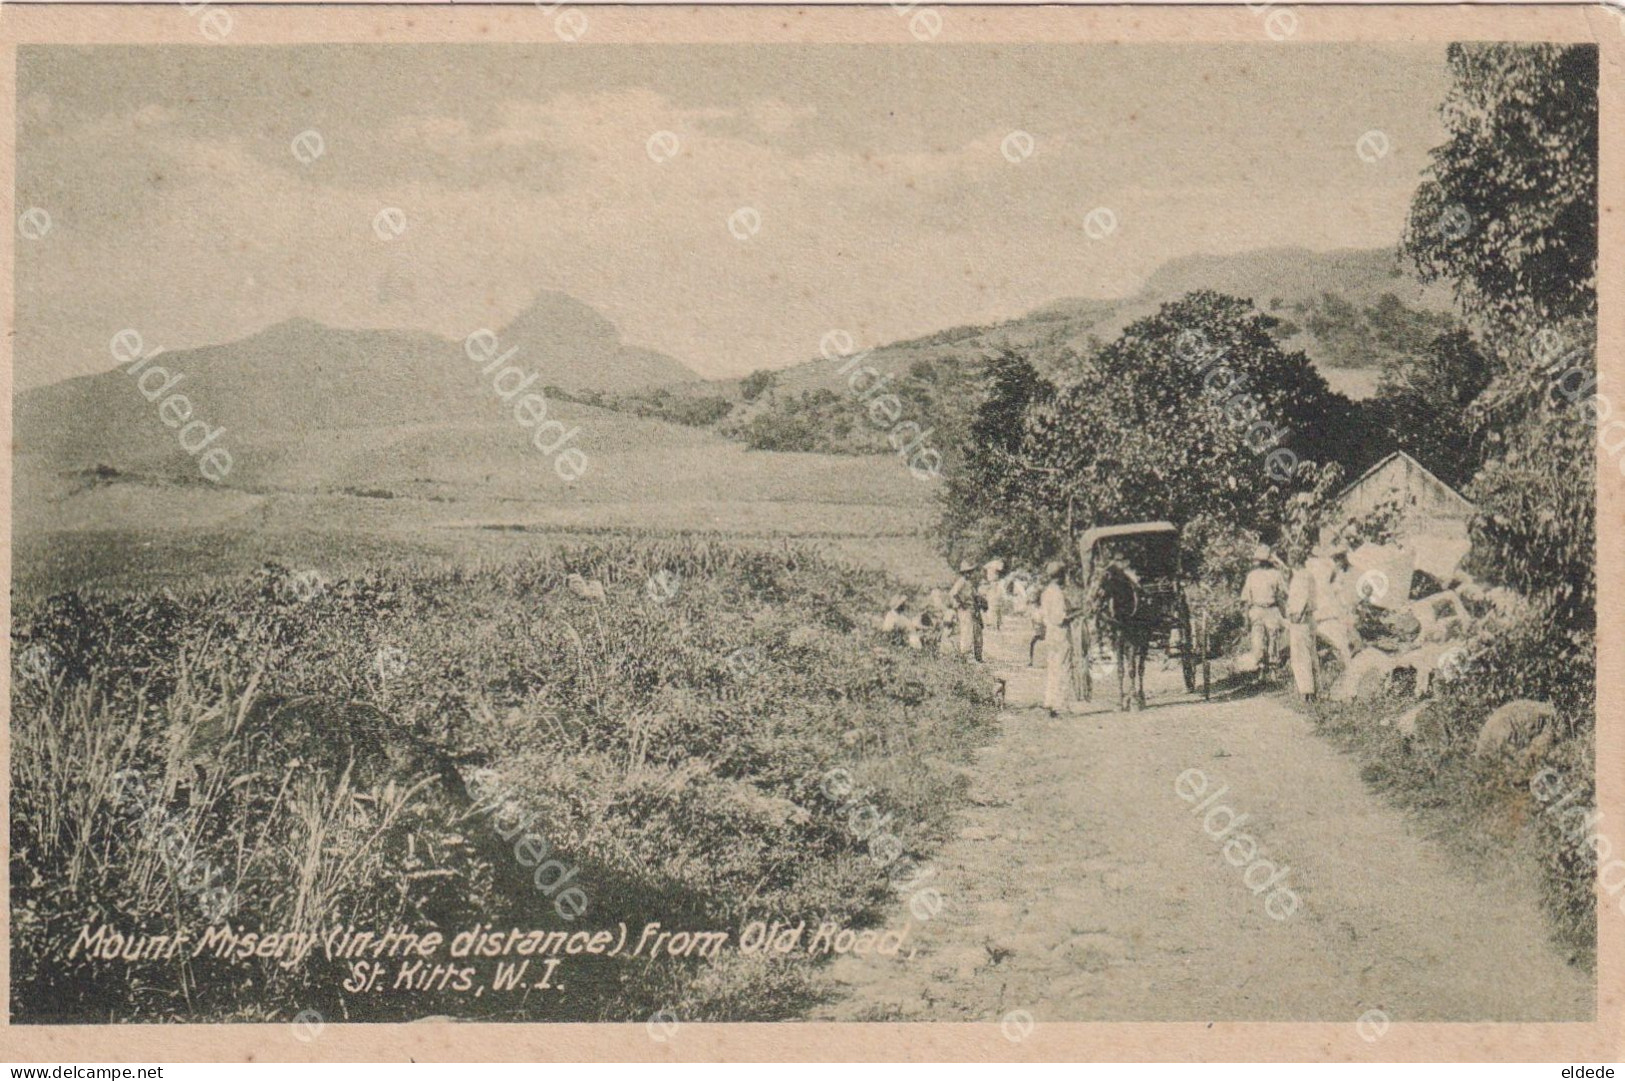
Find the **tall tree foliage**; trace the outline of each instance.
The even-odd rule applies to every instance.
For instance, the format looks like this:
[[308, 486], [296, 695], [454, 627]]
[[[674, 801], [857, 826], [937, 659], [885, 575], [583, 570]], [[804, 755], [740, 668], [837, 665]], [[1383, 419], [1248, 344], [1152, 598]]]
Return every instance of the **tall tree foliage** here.
[[1302, 463], [1320, 454], [1329, 437], [1342, 429], [1350, 403], [1332, 392], [1303, 353], [1284, 353], [1271, 333], [1277, 321], [1235, 298], [1207, 291], [1192, 293], [1134, 324], [1082, 364], [1074, 380], [1049, 392], [1034, 392], [1030, 367], [1011, 365], [977, 418], [969, 457], [980, 465], [958, 489], [950, 487], [950, 523], [976, 516], [953, 508], [984, 507], [995, 524], [981, 535], [1008, 543], [1005, 552], [1036, 559], [1065, 550], [1071, 533], [1094, 524], [1166, 519], [1182, 524], [1203, 518], [1267, 535], [1278, 530], [1287, 496], [1302, 483]]
[[1026, 460], [1026, 418], [1030, 408], [1053, 397], [1056, 389], [1026, 358], [1007, 350], [988, 364], [985, 377], [986, 395], [970, 422], [959, 468], [951, 472], [943, 493], [942, 533], [946, 553], [952, 558], [998, 551], [1036, 559], [1047, 556], [1052, 525], [1042, 509], [1027, 498], [1031, 478], [1022, 463]]
[[1430, 174], [1414, 199], [1405, 247], [1424, 273], [1452, 281], [1465, 315], [1476, 323], [1492, 354], [1494, 377], [1475, 405], [1475, 419], [1485, 427], [1490, 458], [1469, 491], [1481, 509], [1474, 526], [1474, 568], [1487, 578], [1533, 594], [1557, 625], [1584, 630], [1594, 621], [1596, 408], [1594, 402], [1597, 227], [1597, 50], [1594, 45], [1452, 44], [1448, 56], [1454, 83], [1442, 111], [1450, 138], [1434, 151]]
[[1492, 380], [1492, 362], [1468, 332], [1459, 329], [1439, 336], [1418, 353], [1385, 366], [1375, 397], [1369, 404], [1369, 413], [1397, 447], [1411, 454], [1447, 483], [1463, 488], [1476, 474], [1484, 452], [1484, 429], [1473, 415], [1475, 403]]
[[1598, 52], [1594, 45], [1456, 43], [1447, 50], [1453, 84], [1441, 111], [1450, 138], [1432, 151], [1429, 176], [1414, 196], [1405, 247], [1425, 276], [1450, 280], [1465, 312], [1506, 329], [1594, 316], [1597, 244]]

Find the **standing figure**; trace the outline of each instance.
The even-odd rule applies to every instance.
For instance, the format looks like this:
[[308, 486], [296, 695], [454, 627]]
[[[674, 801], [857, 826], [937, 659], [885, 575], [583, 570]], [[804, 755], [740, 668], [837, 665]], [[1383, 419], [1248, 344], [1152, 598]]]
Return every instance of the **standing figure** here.
[[1033, 599], [1030, 587], [1030, 576], [1026, 570], [1018, 569], [1005, 579], [1011, 613], [1018, 616], [1027, 616]]
[[1072, 668], [1074, 661], [1070, 631], [1072, 615], [1063, 585], [1064, 563], [1053, 561], [1046, 565], [1044, 574], [1045, 584], [1040, 596], [1039, 611], [1041, 615], [1047, 652], [1047, 664], [1044, 705], [1052, 718], [1068, 707], [1072, 689]]
[[1313, 577], [1315, 598], [1314, 618], [1317, 637], [1326, 641], [1337, 654], [1345, 670], [1359, 646], [1353, 622], [1352, 606], [1347, 591], [1351, 570], [1345, 545], [1334, 541], [1324, 541], [1314, 549], [1314, 557], [1305, 565]]
[[948, 596], [955, 608], [959, 625], [959, 649], [962, 654], [971, 654], [978, 663], [982, 660], [983, 630], [982, 599], [971, 578], [977, 568], [974, 562], [968, 559], [961, 562], [959, 567], [960, 575], [950, 588]]
[[924, 611], [932, 616], [932, 635], [933, 647], [937, 653], [945, 653], [955, 648], [949, 630], [955, 625], [955, 613], [944, 589], [940, 587], [933, 587], [929, 592], [923, 605]]
[[1092, 701], [1092, 671], [1090, 661], [1092, 621], [1084, 616], [1091, 608], [1091, 595], [1086, 583], [1074, 582], [1062, 586], [1067, 600], [1068, 610], [1073, 616], [1068, 625], [1068, 634], [1072, 659], [1071, 668], [1072, 702]]
[[1315, 626], [1315, 578], [1307, 563], [1292, 573], [1287, 592], [1284, 616], [1287, 622], [1289, 657], [1296, 690], [1305, 702], [1316, 699], [1319, 679]]
[[1032, 608], [1030, 614], [1032, 626], [1032, 632], [1028, 645], [1028, 667], [1035, 667], [1035, 653], [1037, 644], [1045, 640], [1046, 631], [1042, 607], [1039, 605]]
[[1247, 575], [1242, 590], [1242, 600], [1246, 606], [1250, 630], [1249, 660], [1260, 670], [1273, 669], [1279, 662], [1281, 633], [1286, 627], [1281, 607], [1287, 596], [1287, 586], [1273, 554], [1267, 545], [1257, 545], [1252, 554], [1255, 566]]
[[1002, 575], [1005, 564], [1002, 559], [994, 559], [984, 564], [984, 580], [980, 587], [980, 591], [987, 613], [986, 621], [991, 622], [994, 630], [1002, 630], [1003, 598], [1003, 586]]

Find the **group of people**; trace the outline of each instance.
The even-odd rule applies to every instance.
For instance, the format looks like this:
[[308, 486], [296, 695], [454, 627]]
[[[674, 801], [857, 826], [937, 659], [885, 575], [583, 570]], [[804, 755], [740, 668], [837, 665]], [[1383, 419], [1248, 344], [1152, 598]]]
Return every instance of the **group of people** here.
[[1242, 667], [1249, 670], [1267, 670], [1280, 665], [1284, 639], [1296, 691], [1306, 700], [1314, 700], [1322, 689], [1318, 658], [1319, 641], [1326, 641], [1345, 666], [1362, 645], [1354, 620], [1358, 586], [1345, 545], [1334, 537], [1322, 537], [1302, 566], [1290, 572], [1266, 544], [1254, 548], [1252, 566], [1241, 589], [1249, 626], [1250, 648]]
[[912, 607], [907, 593], [893, 596], [881, 623], [882, 630], [897, 636], [916, 649], [945, 649], [947, 643], [978, 663], [984, 660], [984, 628], [1002, 629], [1005, 618], [1030, 618], [1033, 627], [1027, 650], [1031, 666], [1038, 641], [1048, 642], [1045, 704], [1053, 716], [1079, 695], [1075, 683], [1076, 624], [1077, 606], [1064, 590], [1065, 566], [1059, 561], [1048, 563], [1038, 577], [1021, 569], [1007, 574], [1005, 560], [995, 558], [979, 565], [968, 558], [958, 565], [958, 576], [946, 590], [932, 589], [922, 604]]
[[966, 560], [959, 565], [959, 575], [948, 589], [934, 588], [912, 611], [908, 594], [893, 595], [882, 621], [882, 629], [905, 639], [913, 648], [938, 648], [944, 641], [944, 633], [951, 629], [956, 635], [951, 641], [960, 652], [982, 661], [984, 626], [990, 621], [996, 629], [1002, 626], [1003, 614], [1017, 604], [1027, 604], [1025, 590], [1011, 580], [1018, 576], [1004, 576], [1004, 560], [994, 559], [978, 567], [974, 561]]
[[[958, 565], [958, 576], [947, 589], [932, 589], [922, 603], [912, 607], [907, 593], [893, 596], [880, 626], [917, 649], [954, 649], [980, 663], [983, 659], [984, 627], [1002, 628], [1005, 617], [1032, 619], [1027, 662], [1032, 666], [1038, 642], [1046, 642], [1045, 707], [1053, 717], [1087, 693], [1081, 604], [1065, 589], [1066, 567], [1060, 560], [1048, 563], [1039, 577], [1020, 570], [1006, 575], [1004, 560], [996, 558], [981, 564], [966, 559]], [[1288, 663], [1298, 693], [1310, 701], [1322, 691], [1317, 653], [1319, 642], [1326, 642], [1346, 666], [1362, 645], [1354, 620], [1358, 585], [1343, 542], [1325, 535], [1300, 567], [1290, 571], [1268, 545], [1256, 545], [1242, 591], [1249, 629], [1249, 649], [1240, 666], [1247, 671], [1267, 671]]]

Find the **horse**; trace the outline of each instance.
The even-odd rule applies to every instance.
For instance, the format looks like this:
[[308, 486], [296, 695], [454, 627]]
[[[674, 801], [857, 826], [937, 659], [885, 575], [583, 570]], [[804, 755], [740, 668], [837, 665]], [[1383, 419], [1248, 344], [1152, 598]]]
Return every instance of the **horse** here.
[[1138, 583], [1122, 564], [1114, 561], [1102, 569], [1096, 590], [1095, 618], [1110, 642], [1116, 658], [1118, 681], [1118, 707], [1121, 712], [1145, 708], [1145, 673], [1153, 632], [1151, 606], [1146, 603]]

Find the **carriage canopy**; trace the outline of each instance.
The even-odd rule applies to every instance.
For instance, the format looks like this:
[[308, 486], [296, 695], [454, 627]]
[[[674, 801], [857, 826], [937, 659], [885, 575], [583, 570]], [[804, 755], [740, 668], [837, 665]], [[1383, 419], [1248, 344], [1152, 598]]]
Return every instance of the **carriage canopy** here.
[[1181, 577], [1180, 558], [1180, 531], [1174, 524], [1163, 521], [1094, 527], [1079, 535], [1080, 567], [1084, 581], [1089, 581], [1102, 556], [1116, 556], [1125, 560], [1144, 581], [1160, 581], [1177, 580]]

